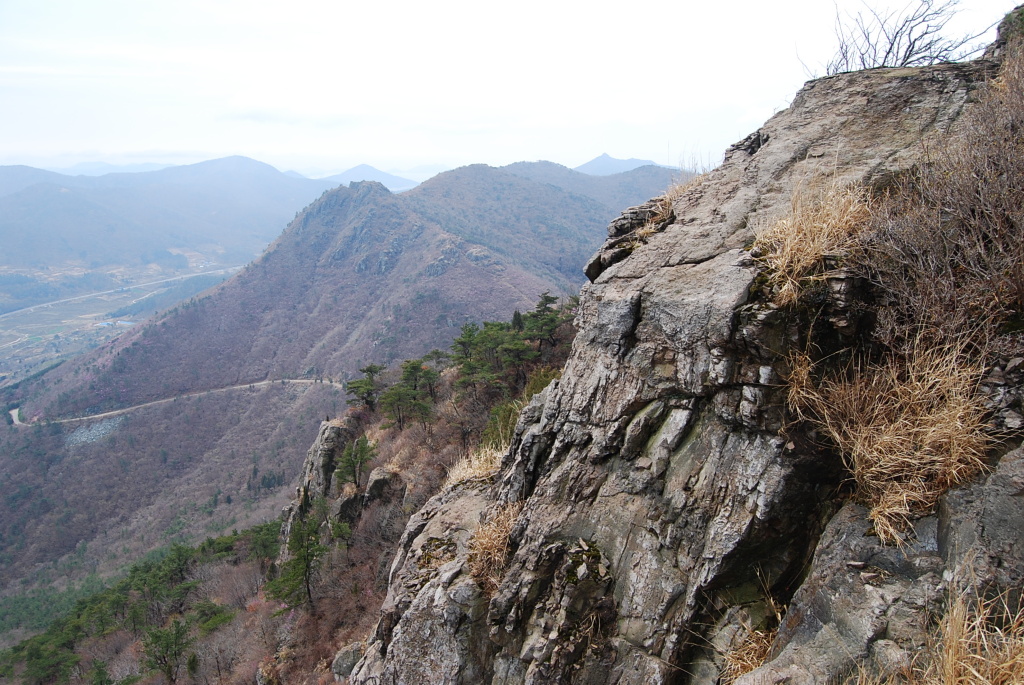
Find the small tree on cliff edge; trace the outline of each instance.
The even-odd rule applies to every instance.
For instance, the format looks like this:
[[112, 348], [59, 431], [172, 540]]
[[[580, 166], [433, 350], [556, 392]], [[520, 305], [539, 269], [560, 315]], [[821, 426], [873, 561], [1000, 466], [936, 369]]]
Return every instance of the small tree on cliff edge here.
[[950, 38], [942, 36], [946, 26], [956, 14], [959, 0], [919, 0], [897, 11], [878, 10], [865, 5], [865, 12], [843, 17], [837, 15], [835, 31], [839, 44], [836, 54], [826, 66], [826, 75], [834, 75], [843, 72], [880, 67], [910, 67], [962, 60], [977, 52], [979, 48], [970, 44], [985, 32]]
[[320, 516], [327, 506], [321, 506], [319, 500], [314, 505], [313, 510], [306, 518], [297, 520], [293, 523], [288, 542], [288, 550], [291, 556], [282, 566], [278, 577], [266, 585], [267, 591], [271, 596], [284, 602], [290, 607], [295, 607], [308, 601], [311, 609], [315, 609], [311, 586], [314, 575], [327, 548], [320, 543], [320, 527], [323, 520]]

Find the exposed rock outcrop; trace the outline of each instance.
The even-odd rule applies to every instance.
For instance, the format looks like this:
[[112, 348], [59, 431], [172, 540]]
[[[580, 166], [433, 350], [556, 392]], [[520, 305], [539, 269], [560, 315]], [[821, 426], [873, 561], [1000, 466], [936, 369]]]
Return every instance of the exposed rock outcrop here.
[[[359, 430], [357, 420], [347, 415], [337, 419], [321, 422], [317, 437], [307, 453], [295, 498], [282, 512], [282, 539], [287, 540], [295, 520], [304, 514], [314, 500], [318, 498], [326, 498], [332, 494], [334, 472], [341, 460], [345, 447], [357, 437]], [[358, 514], [362, 499], [351, 493], [341, 492], [332, 507], [332, 515], [339, 520], [352, 521]]]
[[[728, 152], [724, 164], [687, 188], [673, 206], [671, 223], [649, 230], [653, 208], [633, 209], [611, 225], [608, 243], [590, 263], [576, 323], [579, 333], [561, 379], [536, 396], [523, 413], [494, 485], [468, 484], [438, 494], [410, 521], [392, 570], [388, 597], [365, 656], [352, 673], [352, 683], [715, 683], [721, 674], [721, 655], [771, 612], [774, 599], [794, 600], [768, 664], [742, 682], [825, 682], [849, 672], [858, 657], [873, 656], [877, 664], [899, 665], [925, 637], [923, 619], [941, 595], [943, 576], [960, 572], [967, 551], [982, 537], [1012, 557], [1024, 547], [1010, 493], [1019, 491], [1019, 452], [1007, 456], [985, 484], [948, 496], [939, 514], [919, 521], [917, 543], [903, 550], [879, 545], [862, 508], [837, 500], [844, 473], [839, 458], [801, 434], [783, 435], [785, 353], [805, 343], [800, 319], [759, 298], [756, 266], [748, 251], [754, 226], [786, 212], [796, 186], [831, 179], [874, 184], [914, 165], [928, 136], [949, 131], [994, 63], [979, 61], [917, 69], [880, 69], [831, 77], [807, 83], [790, 106]], [[490, 599], [469, 571], [469, 538], [498, 506], [525, 503], [510, 537], [514, 552], [500, 586]], [[858, 333], [858, 320], [848, 306], [858, 283], [842, 276], [830, 283], [831, 310], [823, 312], [837, 340]], [[1020, 582], [1016, 573], [981, 564], [999, 582]]]
[[850, 503], [833, 518], [819, 542], [810, 574], [795, 595], [773, 646], [775, 659], [737, 680], [738, 685], [766, 685], [778, 683], [821, 683], [851, 670], [855, 661], [868, 660], [877, 671], [892, 673], [909, 664], [929, 643], [930, 618], [940, 615], [946, 592], [991, 588], [1021, 588], [1024, 576], [1024, 509], [1017, 500], [1024, 489], [1024, 450], [1018, 448], [1003, 456], [994, 472], [980, 482], [944, 495], [937, 514], [917, 520], [911, 546], [902, 549], [880, 544], [862, 507]]

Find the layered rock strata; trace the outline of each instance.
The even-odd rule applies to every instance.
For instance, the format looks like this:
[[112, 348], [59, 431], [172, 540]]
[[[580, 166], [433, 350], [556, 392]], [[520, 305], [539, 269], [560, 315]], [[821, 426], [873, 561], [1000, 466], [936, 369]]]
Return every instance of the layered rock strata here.
[[[1003, 494], [947, 496], [941, 515], [920, 521], [917, 544], [902, 550], [880, 546], [863, 509], [836, 496], [845, 477], [840, 459], [806, 435], [784, 432], [786, 353], [805, 344], [805, 320], [760, 298], [757, 266], [748, 251], [756, 226], [788, 212], [795, 188], [833, 182], [878, 185], [919, 161], [926, 138], [949, 131], [995, 64], [981, 61], [916, 69], [877, 69], [808, 82], [789, 107], [727, 152], [724, 163], [686, 188], [665, 215], [651, 206], [635, 208], [611, 225], [608, 242], [590, 262], [576, 322], [579, 332], [563, 374], [523, 410], [512, 444], [493, 483], [472, 482], [444, 491], [413, 516], [401, 541], [380, 621], [349, 683], [716, 683], [722, 674], [722, 656], [785, 602], [793, 600], [768, 664], [741, 682], [824, 682], [841, 676], [866, 655], [891, 665], [901, 663], [924, 638], [919, 623], [940, 597], [944, 573], [951, 576], [988, 528], [977, 526], [978, 517], [1016, 522], [1019, 517], [1005, 498], [1018, 481], [1018, 453], [1008, 456], [992, 476]], [[512, 502], [523, 506], [510, 537], [513, 553], [498, 589], [490, 597], [469, 571], [470, 539], [481, 523]], [[841, 275], [830, 283], [822, 346], [860, 334], [856, 315], [848, 306], [859, 284]], [[996, 544], [1018, 553], [1024, 546], [1009, 524]]]

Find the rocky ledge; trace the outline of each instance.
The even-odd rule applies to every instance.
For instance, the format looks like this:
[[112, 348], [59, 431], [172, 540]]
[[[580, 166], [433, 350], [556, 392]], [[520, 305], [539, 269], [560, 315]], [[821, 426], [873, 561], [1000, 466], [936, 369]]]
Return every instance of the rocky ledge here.
[[[946, 495], [937, 514], [918, 521], [914, 544], [902, 548], [881, 546], [862, 507], [842, 498], [844, 472], [840, 457], [799, 431], [784, 432], [784, 359], [803, 340], [801, 319], [761, 299], [757, 267], [748, 250], [755, 226], [787, 212], [796, 186], [830, 180], [878, 185], [917, 162], [926, 138], [949, 131], [995, 64], [984, 60], [916, 69], [877, 69], [811, 81], [789, 107], [729, 151], [723, 165], [684, 188], [667, 213], [657, 214], [653, 205], [630, 210], [612, 225], [608, 242], [591, 262], [576, 322], [579, 332], [563, 376], [528, 404], [494, 483], [463, 483], [436, 496], [410, 521], [391, 571], [390, 589], [380, 621], [350, 679], [351, 683], [716, 683], [722, 675], [723, 656], [785, 603], [789, 606], [767, 663], [740, 683], [819, 683], [843, 676], [865, 658], [885, 671], [906, 662], [923, 643], [929, 614], [953, 578], [963, 578], [965, 569], [1004, 585], [1021, 582], [1024, 521], [1014, 499], [1024, 488], [1022, 453], [1009, 452], [985, 481]], [[479, 526], [511, 503], [522, 507], [510, 536], [511, 560], [492, 595], [470, 573], [470, 537]], [[857, 318], [844, 309], [857, 282], [838, 277], [829, 286], [835, 340], [858, 334]], [[1020, 412], [1015, 394], [1003, 409]]]

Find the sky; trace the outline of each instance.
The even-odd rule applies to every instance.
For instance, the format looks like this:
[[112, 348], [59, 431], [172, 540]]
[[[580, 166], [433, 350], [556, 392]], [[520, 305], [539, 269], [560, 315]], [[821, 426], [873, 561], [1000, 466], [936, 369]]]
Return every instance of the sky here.
[[[543, 159], [575, 167], [603, 153], [689, 168], [717, 164], [725, 148], [755, 130], [772, 114], [786, 107], [805, 80], [820, 74], [835, 49], [835, 16], [864, 9], [860, 0], [713, 1], [659, 0], [520, 0], [510, 4], [477, 0], [387, 1], [311, 0], [0, 0], [0, 163], [62, 169], [83, 162], [182, 164], [239, 154], [317, 178], [364, 163], [411, 178], [470, 163], [502, 164]], [[980, 32], [1014, 7], [1014, 0], [963, 0], [949, 33]], [[905, 6], [902, 0], [888, 0], [890, 9]]]

